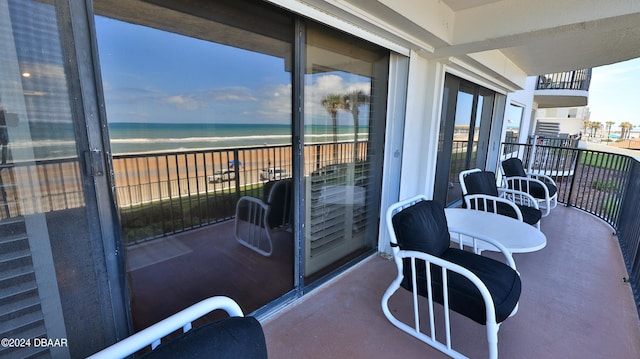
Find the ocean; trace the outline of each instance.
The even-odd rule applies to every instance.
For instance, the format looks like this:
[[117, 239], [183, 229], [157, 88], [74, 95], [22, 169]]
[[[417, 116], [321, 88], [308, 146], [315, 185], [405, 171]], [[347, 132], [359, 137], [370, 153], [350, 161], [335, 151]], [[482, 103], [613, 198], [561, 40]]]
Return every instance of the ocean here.
[[[109, 134], [111, 151], [114, 155], [125, 154], [230, 148], [253, 147], [268, 145], [286, 145], [291, 143], [291, 125], [255, 124], [159, 124], [137, 123], [109, 123]], [[77, 156], [77, 149], [73, 127], [70, 123], [34, 122], [29, 124], [30, 140], [13, 138], [10, 130], [9, 146], [16, 157], [26, 161], [32, 156], [27, 154], [33, 150], [33, 157], [39, 159], [47, 159], [71, 157]], [[310, 144], [331, 142], [333, 138], [332, 126], [318, 125], [305, 126], [305, 144]], [[353, 141], [353, 126], [338, 126], [338, 141]], [[360, 126], [358, 140], [367, 139], [369, 129], [365, 126]]]
[[[155, 151], [172, 151], [228, 148], [251, 147], [270, 145], [285, 145], [291, 143], [291, 133], [292, 129], [290, 125], [258, 124], [157, 124], [135, 123], [113, 123], [108, 125], [112, 152], [116, 154], [150, 152]], [[328, 142], [332, 141], [333, 133], [331, 126], [317, 125], [305, 126], [305, 144], [311, 144]], [[353, 141], [353, 126], [338, 126], [338, 141]], [[367, 126], [359, 127], [359, 140], [366, 138], [368, 131]]]

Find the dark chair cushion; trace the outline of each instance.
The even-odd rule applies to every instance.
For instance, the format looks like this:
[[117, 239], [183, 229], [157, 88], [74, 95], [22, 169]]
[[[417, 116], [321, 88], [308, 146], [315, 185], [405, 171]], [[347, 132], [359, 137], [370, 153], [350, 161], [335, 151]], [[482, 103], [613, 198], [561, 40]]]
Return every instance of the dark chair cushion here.
[[[509, 316], [518, 302], [521, 289], [521, 283], [517, 272], [507, 265], [487, 257], [454, 248], [449, 248], [450, 238], [443, 206], [434, 201], [421, 201], [414, 205], [404, 209], [391, 219], [400, 249], [425, 252], [462, 266], [468, 269], [476, 275], [484, 282], [491, 294], [495, 304], [497, 322], [501, 322]], [[479, 291], [472, 282], [457, 273], [449, 272], [448, 280], [449, 292], [449, 304], [451, 309], [481, 324], [486, 324], [486, 318], [484, 302]], [[431, 264], [434, 301], [443, 303], [442, 268]], [[425, 262], [421, 260], [416, 260], [418, 295], [427, 296]], [[403, 260], [403, 279], [401, 286], [410, 291], [412, 290], [412, 272], [409, 258]]]
[[526, 177], [526, 173], [521, 160], [517, 158], [511, 158], [502, 162], [502, 166], [504, 173], [506, 177], [513, 177], [515, 176]]
[[[511, 158], [502, 162], [502, 167], [506, 177], [513, 177], [517, 176], [522, 177], [527, 177], [527, 176], [522, 163], [520, 159], [516, 158]], [[545, 194], [543, 186], [539, 183], [529, 183], [529, 189], [528, 193], [532, 195], [534, 198], [543, 199], [545, 198]], [[548, 189], [550, 197], [553, 197], [557, 191], [557, 187], [551, 183], [544, 183]], [[509, 187], [516, 190], [526, 190], [526, 188], [520, 189], [520, 184], [517, 180], [512, 186], [511, 182]], [[523, 182], [523, 188], [525, 185]]]
[[[480, 172], [475, 172], [468, 175], [464, 178], [465, 184], [467, 188], [467, 194], [485, 194], [498, 197], [498, 190], [495, 181], [495, 173], [488, 171], [482, 171]], [[535, 224], [542, 218], [542, 212], [537, 208], [516, 204], [520, 209], [523, 216], [523, 222], [530, 224]], [[497, 203], [497, 213], [514, 218], [518, 218], [514, 209], [510, 206], [504, 203]], [[492, 203], [488, 203], [488, 209], [485, 209], [482, 203], [479, 203], [477, 209], [472, 203], [472, 209], [486, 210], [487, 211], [493, 212], [493, 207]], [[466, 202], [463, 202], [463, 207], [466, 207]]]
[[[523, 218], [523, 222], [531, 225], [536, 224], [540, 220], [542, 216], [542, 212], [538, 209], [532, 207], [516, 204], [516, 206], [520, 209]], [[514, 208], [504, 203], [498, 203], [498, 208], [497, 213], [503, 215], [518, 219]]]
[[268, 184], [270, 188], [265, 201], [270, 207], [268, 217], [269, 227], [272, 228], [281, 227], [292, 223], [294, 203], [293, 183], [293, 179], [283, 179], [281, 180], [266, 182], [265, 188]]
[[495, 173], [488, 171], [483, 171], [479, 172], [475, 172], [467, 175], [464, 178], [465, 185], [467, 189], [467, 194], [485, 194], [493, 196], [498, 196], [498, 191], [495, 178]]
[[551, 183], [546, 183], [543, 185], [537, 182], [529, 182], [528, 186], [528, 192], [527, 189], [527, 184], [522, 182], [522, 187], [520, 181], [514, 181], [509, 183], [509, 188], [521, 191], [525, 191], [531, 195], [535, 198], [540, 199], [545, 199], [545, 195], [544, 186], [546, 186], [549, 192], [549, 196], [552, 197], [557, 193], [557, 187]]
[[[474, 253], [454, 248], [450, 248], [442, 254], [441, 258], [447, 261], [455, 263], [468, 269], [477, 276], [485, 284], [492, 296], [496, 310], [496, 319], [498, 323], [504, 321], [511, 313], [519, 301], [521, 290], [521, 282], [518, 273], [507, 265], [493, 259], [474, 254]], [[473, 283], [466, 278], [454, 272], [448, 272], [449, 300], [449, 305], [451, 309], [481, 324], [486, 324], [486, 318], [484, 302], [479, 291]], [[431, 270], [433, 301], [443, 304], [442, 277], [441, 268], [431, 264]], [[424, 261], [416, 261], [418, 294], [427, 297], [425, 265]], [[412, 280], [410, 269], [404, 276], [401, 286], [410, 291], [412, 290]]]
[[[542, 212], [538, 209], [531, 207], [518, 204], [514, 204], [520, 209], [523, 218], [523, 222], [527, 223], [532, 225], [537, 223], [542, 217]], [[517, 214], [513, 207], [505, 203], [499, 202], [497, 204], [497, 212], [498, 214], [510, 217], [516, 219], [518, 218]], [[493, 208], [493, 203], [488, 203], [486, 211], [483, 203], [479, 201], [477, 209], [473, 202], [470, 209], [476, 209], [490, 212], [494, 212]], [[466, 208], [466, 203], [463, 203], [464, 207]]]
[[443, 206], [435, 201], [421, 201], [413, 205], [404, 209], [393, 216], [392, 221], [399, 247], [404, 250], [414, 250], [430, 254], [438, 257], [450, 247], [450, 236]]
[[260, 324], [254, 317], [231, 317], [192, 329], [176, 338], [163, 343], [154, 350], [145, 354], [142, 358], [152, 359], [163, 358], [172, 359], [213, 358], [235, 359], [242, 358], [268, 358], [264, 334]]

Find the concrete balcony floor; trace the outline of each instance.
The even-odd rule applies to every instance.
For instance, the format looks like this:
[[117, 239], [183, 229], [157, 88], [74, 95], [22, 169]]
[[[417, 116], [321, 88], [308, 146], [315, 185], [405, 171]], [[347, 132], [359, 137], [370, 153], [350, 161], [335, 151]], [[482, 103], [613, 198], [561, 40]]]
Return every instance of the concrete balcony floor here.
[[[513, 255], [522, 278], [523, 286], [518, 314], [504, 322], [499, 330], [499, 356], [505, 358], [640, 358], [640, 322], [631, 289], [623, 280], [626, 272], [619, 246], [610, 226], [598, 219], [581, 211], [559, 205], [548, 217], [543, 219], [541, 226], [548, 239], [547, 247], [537, 252]], [[380, 304], [383, 293], [396, 274], [394, 262], [376, 254], [263, 322], [270, 358], [446, 358], [445, 355], [394, 327], [383, 315]], [[476, 358], [488, 357], [485, 327], [453, 313], [452, 318], [453, 346], [469, 357]], [[411, 298], [407, 291], [398, 291], [391, 300], [392, 310], [400, 317], [411, 316]], [[428, 330], [428, 320], [421, 325]]]

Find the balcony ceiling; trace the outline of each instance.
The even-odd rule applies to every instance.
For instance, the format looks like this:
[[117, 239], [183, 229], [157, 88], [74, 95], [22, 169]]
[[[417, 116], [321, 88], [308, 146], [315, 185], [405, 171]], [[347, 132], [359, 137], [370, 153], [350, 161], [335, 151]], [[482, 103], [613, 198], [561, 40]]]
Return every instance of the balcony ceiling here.
[[507, 56], [510, 61], [528, 75], [534, 75], [600, 66], [640, 57], [640, 2], [632, 0], [612, 0], [608, 1], [592, 0], [544, 0], [530, 1], [508, 0], [377, 0], [305, 0], [313, 5], [346, 18], [364, 28], [371, 28], [372, 24], [387, 31], [390, 38], [402, 43], [409, 40], [409, 46], [431, 58], [459, 57], [464, 58], [476, 53], [499, 51]]
[[[502, 54], [506, 56], [505, 69], [514, 66], [521, 69], [527, 76], [601, 66], [640, 57], [640, 0], [539, 0], [535, 1], [503, 0], [300, 0], [316, 9], [419, 52], [429, 58], [459, 58], [471, 62], [475, 58]], [[225, 33], [210, 22], [175, 12], [157, 11], [153, 3], [173, 8], [180, 3], [169, 0], [102, 0], [95, 2], [96, 11], [102, 15], [119, 17], [125, 20], [209, 40], [209, 35]], [[260, 38], [248, 33], [245, 47], [279, 54], [287, 51], [288, 44], [280, 40]], [[291, 6], [291, 0], [266, 0], [278, 4]], [[193, 0], [186, 3], [193, 5], [202, 2]], [[122, 14], [128, 14], [130, 18], [122, 18]], [[170, 24], [181, 24], [174, 28]], [[213, 40], [225, 43], [219, 38]]]

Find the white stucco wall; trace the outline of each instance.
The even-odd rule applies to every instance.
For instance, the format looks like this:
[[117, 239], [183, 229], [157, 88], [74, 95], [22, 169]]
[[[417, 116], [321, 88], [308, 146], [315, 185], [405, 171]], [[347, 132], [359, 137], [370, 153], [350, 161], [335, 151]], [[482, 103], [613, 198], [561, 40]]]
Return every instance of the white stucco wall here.
[[[525, 89], [509, 93], [507, 96], [507, 105], [512, 104], [523, 107], [524, 109], [520, 127], [518, 142], [521, 143], [526, 142], [527, 137], [530, 133], [530, 129], [534, 128], [533, 122], [534, 120], [533, 115], [536, 110], [534, 100], [533, 102], [535, 88], [537, 79], [537, 76], [531, 76], [526, 79]], [[505, 117], [503, 121], [502, 138], [504, 140], [507, 129], [507, 113], [505, 113]]]

